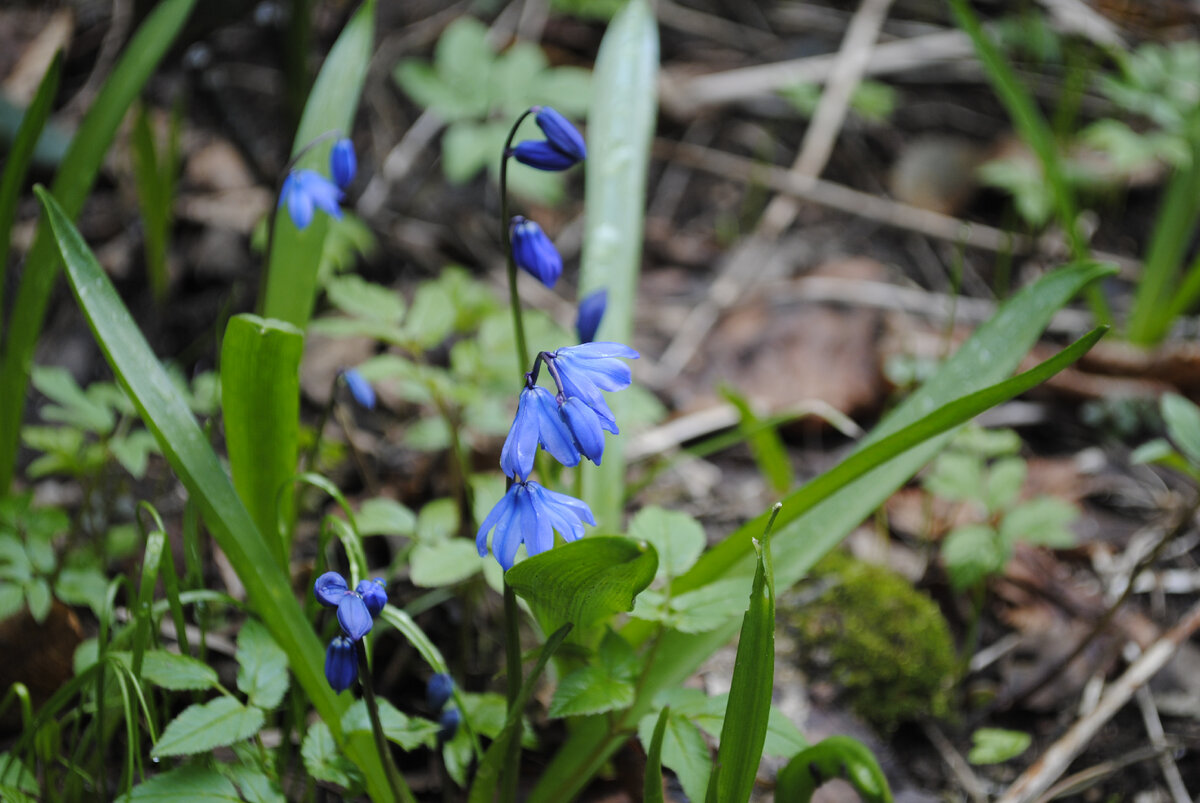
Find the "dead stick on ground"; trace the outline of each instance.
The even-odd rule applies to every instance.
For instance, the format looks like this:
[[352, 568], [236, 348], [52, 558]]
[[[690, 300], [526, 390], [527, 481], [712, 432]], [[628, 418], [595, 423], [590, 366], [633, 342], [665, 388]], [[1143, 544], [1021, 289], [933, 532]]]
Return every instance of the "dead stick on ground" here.
[[1179, 648], [1200, 626], [1200, 603], [1196, 603], [1175, 626], [1141, 655], [1116, 682], [1109, 687], [1094, 710], [1077, 722], [1056, 742], [1007, 790], [997, 803], [1032, 803], [1054, 783], [1085, 748], [1100, 729], [1166, 664]]
[[[664, 379], [676, 376], [687, 366], [722, 310], [734, 304], [749, 286], [770, 272], [763, 269], [770, 260], [771, 244], [793, 223], [799, 208], [798, 198], [784, 194], [775, 196], [768, 205], [754, 234], [741, 243], [728, 256], [706, 299], [691, 312], [664, 353], [659, 368]], [[863, 0], [849, 27], [790, 174], [801, 179], [814, 179], [824, 169], [849, 108], [851, 96], [861, 80], [865, 66], [893, 0]]]

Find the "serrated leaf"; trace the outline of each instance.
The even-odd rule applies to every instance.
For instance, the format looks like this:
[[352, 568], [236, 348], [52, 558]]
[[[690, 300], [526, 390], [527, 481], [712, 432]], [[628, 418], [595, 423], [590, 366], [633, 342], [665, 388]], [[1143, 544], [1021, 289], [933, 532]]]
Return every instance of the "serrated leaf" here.
[[186, 801], [198, 803], [212, 803], [234, 801], [241, 801], [236, 788], [232, 782], [214, 769], [196, 765], [185, 765], [150, 778], [136, 787], [128, 794], [117, 799], [122, 803], [144, 803]]
[[1001, 552], [997, 534], [990, 526], [980, 524], [963, 526], [951, 532], [943, 542], [941, 550], [952, 585], [957, 590], [974, 585], [989, 575], [1000, 571], [1007, 559], [1007, 555]]
[[367, 281], [356, 275], [349, 275], [332, 279], [326, 286], [327, 297], [334, 306], [348, 315], [395, 325], [400, 323], [405, 313], [405, 306], [402, 296], [380, 285]]
[[[195, 658], [162, 650], [148, 650], [143, 653], [142, 668], [142, 678], [162, 688], [175, 691], [202, 690], [217, 686], [218, 678], [216, 671], [209, 665]], [[132, 667], [132, 654], [127, 652], [114, 653], [110, 651], [109, 656], [115, 656]]]
[[383, 497], [377, 497], [364, 502], [355, 516], [356, 522], [360, 536], [377, 535], [399, 535], [410, 536], [414, 534], [416, 527], [416, 517], [408, 507], [394, 500]]
[[220, 697], [206, 703], [189, 706], [167, 725], [158, 741], [152, 749], [152, 756], [159, 757], [189, 755], [228, 745], [254, 735], [264, 724], [263, 710], [250, 706], [245, 706], [232, 697]]
[[1001, 763], [1016, 757], [1028, 749], [1032, 741], [1031, 735], [1025, 732], [993, 728], [979, 728], [972, 733], [973, 744], [968, 756], [968, 761], [975, 765]]
[[306, 770], [311, 777], [317, 780], [335, 784], [351, 791], [361, 786], [362, 776], [356, 767], [341, 753], [328, 727], [324, 722], [319, 721], [311, 724], [302, 744], [301, 753]]
[[110, 408], [91, 399], [76, 383], [69, 371], [58, 366], [35, 366], [30, 376], [35, 388], [59, 405], [45, 408], [41, 412], [42, 420], [67, 423], [101, 435], [111, 431], [116, 421]]
[[248, 696], [250, 704], [268, 711], [274, 709], [280, 704], [289, 684], [288, 666], [286, 653], [278, 646], [264, 625], [254, 619], [246, 619], [238, 635], [236, 658], [238, 662], [237, 688]]
[[589, 536], [528, 558], [508, 571], [505, 577], [516, 593], [537, 608], [548, 613], [558, 621], [583, 626], [632, 609], [637, 595], [653, 580], [657, 566], [657, 556], [653, 547], [620, 536]]
[[630, 522], [628, 532], [630, 538], [647, 541], [656, 549], [659, 559], [658, 576], [677, 577], [692, 566], [703, 551], [706, 541], [705, 533], [702, 526], [690, 516], [681, 512], [668, 510], [655, 506], [648, 506], [637, 513]]
[[[712, 770], [712, 762], [708, 747], [698, 728], [686, 718], [678, 715], [673, 708], [668, 717], [662, 743], [662, 764], [675, 772], [688, 798], [694, 801], [704, 800], [705, 788]], [[648, 714], [639, 721], [638, 734], [643, 745], [650, 745], [659, 714]]]
[[237, 785], [243, 799], [249, 803], [287, 803], [278, 780], [271, 778], [259, 769], [244, 763], [239, 764], [220, 764], [220, 770]]
[[550, 716], [557, 717], [590, 714], [625, 708], [633, 703], [635, 690], [634, 683], [637, 664], [632, 647], [618, 633], [608, 630], [598, 649], [595, 661], [574, 671], [561, 680], [550, 707]]
[[1074, 545], [1076, 539], [1069, 526], [1078, 516], [1078, 509], [1066, 501], [1050, 496], [1039, 496], [1012, 509], [1005, 516], [1000, 526], [1000, 534], [1004, 543], [1011, 546], [1019, 540], [1034, 544], [1057, 548], [1065, 548]]
[[422, 542], [415, 545], [409, 554], [410, 578], [415, 586], [430, 588], [441, 587], [455, 584], [473, 576], [482, 569], [483, 563], [473, 542], [467, 539], [450, 539], [428, 543]]
[[[379, 715], [386, 738], [400, 746], [404, 751], [411, 751], [423, 746], [433, 747], [436, 743], [439, 724], [420, 717], [408, 717], [385, 700], [379, 700]], [[346, 732], [359, 731], [371, 733], [372, 727], [364, 700], [360, 700], [350, 706], [342, 717], [342, 727]]]

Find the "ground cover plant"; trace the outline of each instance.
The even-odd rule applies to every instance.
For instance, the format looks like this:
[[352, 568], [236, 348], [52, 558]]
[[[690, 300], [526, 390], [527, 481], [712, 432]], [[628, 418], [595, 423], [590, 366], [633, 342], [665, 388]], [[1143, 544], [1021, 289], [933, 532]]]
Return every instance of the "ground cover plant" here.
[[1008, 11], [963, 1], [777, 4], [529, 2], [445, 9], [438, 4], [263, 3], [244, 11], [169, 0], [108, 17], [31, 6], [0, 9], [0, 142], [0, 644], [0, 794], [5, 800], [804, 801], [850, 788], [861, 799], [1035, 800], [1060, 794], [1186, 800], [1197, 785], [1194, 650], [1200, 415], [1194, 348], [1196, 131], [1195, 23], [1191, 15], [1132, 17], [1066, 4]]

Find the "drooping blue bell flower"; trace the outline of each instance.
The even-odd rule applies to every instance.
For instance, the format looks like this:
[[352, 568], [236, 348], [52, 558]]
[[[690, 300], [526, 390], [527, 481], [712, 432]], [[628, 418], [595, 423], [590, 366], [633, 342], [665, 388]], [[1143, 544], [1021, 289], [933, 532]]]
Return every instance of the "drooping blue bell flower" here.
[[607, 290], [602, 288], [593, 292], [582, 299], [579, 304], [576, 325], [576, 330], [581, 343], [588, 343], [592, 342], [601, 323], [606, 310], [607, 300]]
[[338, 220], [343, 214], [339, 205], [344, 196], [343, 192], [336, 184], [315, 171], [307, 169], [299, 169], [291, 172], [286, 178], [280, 193], [278, 205], [287, 204], [288, 213], [297, 228], [303, 230], [312, 222], [315, 209], [320, 209]]
[[536, 123], [546, 136], [548, 141], [554, 148], [578, 161], [583, 161], [586, 157], [586, 145], [583, 137], [570, 121], [551, 106], [533, 107]]
[[443, 673], [436, 673], [428, 680], [426, 692], [428, 706], [431, 711], [436, 712], [442, 709], [453, 695], [454, 682], [450, 675]]
[[441, 713], [439, 720], [439, 726], [438, 739], [442, 742], [447, 742], [453, 739], [461, 722], [461, 714], [457, 707], [451, 706]]
[[377, 616], [384, 608], [388, 600], [385, 584], [383, 578], [376, 578], [370, 581], [366, 580], [361, 580], [354, 591], [359, 594], [372, 617]]
[[586, 503], [573, 497], [546, 489], [534, 481], [520, 480], [512, 484], [508, 491], [491, 510], [479, 528], [476, 541], [480, 557], [487, 555], [487, 536], [494, 528], [491, 551], [505, 571], [512, 567], [520, 544], [525, 542], [527, 554], [532, 556], [553, 548], [555, 530], [567, 541], [574, 541], [584, 535], [584, 523], [595, 525], [594, 515]]
[[342, 371], [342, 377], [354, 400], [365, 409], [373, 410], [376, 403], [376, 393], [369, 381], [356, 369], [351, 368]]
[[514, 262], [519, 267], [531, 274], [551, 289], [563, 272], [562, 259], [554, 245], [537, 223], [520, 216], [514, 216], [510, 223], [510, 237]]
[[551, 354], [556, 372], [566, 398], [578, 398], [596, 414], [602, 428], [614, 434], [618, 434], [615, 418], [600, 391], [617, 391], [629, 386], [632, 380], [630, 367], [621, 359], [638, 359], [638, 353], [630, 347], [617, 343], [601, 341], [560, 348]]
[[314, 581], [314, 594], [320, 603], [327, 607], [336, 607], [339, 624], [344, 634], [354, 641], [358, 641], [372, 629], [373, 623], [372, 613], [360, 592], [350, 590], [344, 578], [336, 572], [326, 572]]
[[334, 182], [338, 188], [345, 190], [353, 180], [356, 174], [357, 164], [355, 152], [352, 141], [347, 138], [341, 138], [334, 143], [330, 153], [330, 171]]
[[512, 151], [512, 155], [521, 163], [539, 170], [550, 172], [564, 171], [577, 164], [578, 160], [572, 156], [554, 147], [550, 142], [543, 140], [526, 140], [517, 144]]
[[569, 397], [564, 400], [560, 407], [561, 414], [573, 437], [574, 443], [580, 454], [590, 460], [596, 465], [600, 466], [604, 445], [604, 438], [601, 422], [597, 414], [580, 399], [576, 397]]
[[527, 479], [533, 468], [537, 447], [541, 446], [563, 465], [573, 467], [580, 462], [580, 454], [566, 421], [561, 416], [558, 403], [553, 395], [544, 388], [528, 384], [519, 397], [517, 414], [502, 449], [500, 465], [507, 476], [517, 479]]
[[350, 687], [357, 678], [358, 668], [358, 658], [355, 644], [351, 639], [339, 635], [332, 640], [327, 649], [325, 667], [325, 674], [328, 682], [335, 692], [339, 693]]

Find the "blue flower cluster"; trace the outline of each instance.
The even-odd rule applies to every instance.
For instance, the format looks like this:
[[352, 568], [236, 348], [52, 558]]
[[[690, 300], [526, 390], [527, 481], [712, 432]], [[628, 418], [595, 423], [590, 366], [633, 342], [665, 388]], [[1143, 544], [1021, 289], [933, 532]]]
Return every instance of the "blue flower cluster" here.
[[353, 591], [343, 576], [336, 572], [329, 571], [318, 577], [314, 584], [314, 595], [323, 606], [337, 609], [337, 617], [342, 634], [334, 638], [327, 649], [325, 671], [327, 679], [333, 689], [339, 693], [348, 688], [357, 678], [358, 666], [357, 643], [372, 629], [374, 617], [379, 614], [387, 603], [387, 595], [384, 582], [381, 578], [360, 581]]
[[[638, 352], [620, 343], [596, 342], [539, 353], [518, 400], [518, 410], [502, 450], [500, 466], [513, 481], [505, 495], [488, 514], [477, 533], [477, 547], [481, 557], [487, 554], [487, 535], [494, 529], [492, 552], [505, 570], [511, 567], [522, 542], [531, 556], [553, 548], [554, 531], [570, 542], [584, 535], [583, 523], [595, 525], [595, 518], [585, 502], [548, 489], [529, 479], [539, 445], [566, 467], [577, 466], [584, 457], [599, 466], [604, 448], [604, 432], [619, 433], [614, 416], [600, 391], [618, 391], [631, 383], [630, 367], [621, 359], [637, 359]], [[537, 385], [538, 370], [544, 365], [555, 384], [557, 394]]]
[[277, 206], [287, 205], [289, 215], [297, 228], [303, 230], [312, 222], [315, 210], [320, 209], [336, 219], [341, 219], [340, 203], [345, 197], [344, 191], [353, 180], [357, 169], [357, 162], [352, 142], [345, 137], [336, 141], [330, 153], [330, 172], [332, 180], [311, 169], [292, 170], [284, 180]]
[[458, 708], [453, 705], [445, 707], [453, 695], [454, 684], [453, 679], [445, 673], [435, 673], [428, 682], [426, 692], [428, 706], [433, 713], [439, 713], [439, 727], [438, 739], [443, 743], [453, 738], [456, 733], [461, 721], [461, 714]]

